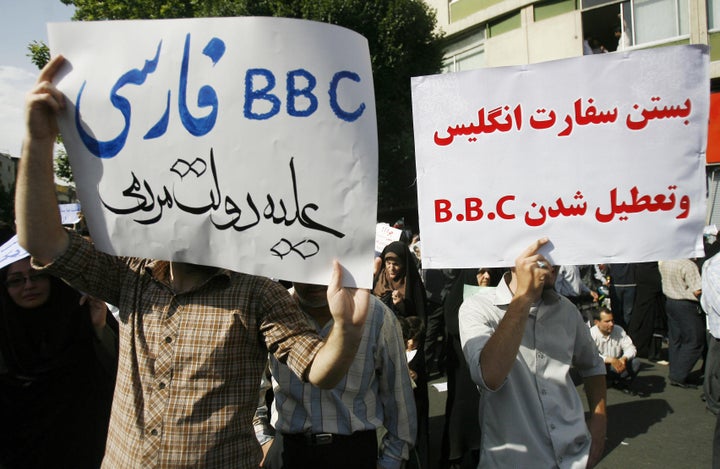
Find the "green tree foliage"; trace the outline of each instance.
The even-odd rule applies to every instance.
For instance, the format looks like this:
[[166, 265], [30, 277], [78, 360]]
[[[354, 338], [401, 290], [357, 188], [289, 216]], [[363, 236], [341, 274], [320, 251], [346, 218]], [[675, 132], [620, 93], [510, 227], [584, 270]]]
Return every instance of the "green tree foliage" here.
[[71, 167], [67, 153], [63, 146], [57, 149], [56, 156], [54, 162], [54, 171], [58, 178], [63, 180], [68, 183], [72, 183], [74, 179]]
[[30, 58], [31, 62], [35, 65], [41, 70], [50, 59], [50, 54], [49, 49], [46, 44], [41, 41], [32, 41], [28, 46], [28, 53], [25, 55]]
[[441, 67], [442, 57], [441, 37], [435, 30], [436, 20], [433, 11], [421, 0], [103, 0], [60, 0], [76, 7], [75, 20], [138, 19], [231, 16], [278, 16], [300, 18], [336, 24], [358, 32], [368, 39], [373, 69], [378, 124], [380, 163], [379, 186], [379, 208], [381, 212], [400, 209], [412, 209], [416, 207], [415, 165], [411, 106], [410, 77], [438, 73]]
[[[67, 153], [63, 147], [59, 147], [56, 153], [54, 163], [54, 171], [57, 176], [66, 182], [73, 183], [73, 177], [71, 167]], [[33, 41], [28, 47], [28, 52], [27, 56], [30, 58], [32, 63], [40, 69], [44, 67], [50, 59], [50, 54], [48, 46], [41, 41]], [[61, 137], [58, 135], [58, 142], [62, 142]]]

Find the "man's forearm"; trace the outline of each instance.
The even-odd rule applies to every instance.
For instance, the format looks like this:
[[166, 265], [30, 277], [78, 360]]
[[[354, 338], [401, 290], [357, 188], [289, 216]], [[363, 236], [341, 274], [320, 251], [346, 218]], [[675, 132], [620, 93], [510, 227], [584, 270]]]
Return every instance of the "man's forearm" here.
[[604, 449], [607, 429], [606, 396], [605, 375], [597, 375], [584, 378], [584, 386], [588, 401], [590, 416], [588, 423], [588, 427], [592, 439], [588, 463], [587, 467], [594, 467], [602, 457]]
[[584, 378], [584, 383], [585, 391], [587, 396], [590, 415], [591, 420], [597, 418], [596, 423], [601, 423], [602, 425], [595, 430], [602, 431], [602, 437], [605, 438], [606, 424], [606, 390], [605, 375], [597, 375]]
[[480, 358], [480, 364], [483, 380], [490, 389], [494, 390], [500, 387], [509, 373], [516, 359], [531, 305], [531, 301], [527, 297], [517, 296], [511, 302], [506, 313], [501, 320], [496, 331], [489, 339], [482, 351]]
[[330, 389], [336, 386], [345, 375], [353, 361], [362, 337], [362, 327], [351, 326], [343, 327], [336, 323], [325, 342], [316, 355], [312, 363], [308, 376], [308, 381], [319, 388]]
[[26, 137], [23, 147], [23, 155], [20, 161], [16, 189], [16, 212], [18, 236], [19, 243], [37, 260], [42, 263], [48, 263], [65, 251], [69, 243], [68, 235], [62, 227], [55, 192], [52, 155], [53, 149], [53, 142], [45, 140], [36, 141]]

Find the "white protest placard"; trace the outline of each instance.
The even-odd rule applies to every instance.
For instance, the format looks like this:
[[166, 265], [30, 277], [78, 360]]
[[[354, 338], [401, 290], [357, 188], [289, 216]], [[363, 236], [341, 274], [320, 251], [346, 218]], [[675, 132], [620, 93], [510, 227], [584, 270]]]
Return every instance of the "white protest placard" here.
[[380, 253], [389, 244], [400, 239], [402, 235], [402, 231], [389, 225], [388, 223], [379, 223], [376, 225], [375, 248], [375, 252]]
[[372, 74], [367, 40], [355, 32], [333, 25], [300, 20], [244, 17], [232, 18], [57, 23], [48, 25], [51, 53], [64, 55], [68, 61], [56, 82], [66, 97], [67, 109], [61, 116], [60, 125], [90, 232], [97, 248], [110, 253], [211, 265], [264, 276], [322, 284], [329, 282], [333, 258], [345, 266], [344, 284], [371, 287], [377, 186], [377, 136]]
[[578, 264], [647, 261], [700, 256], [696, 241], [703, 228], [705, 212], [705, 159], [709, 106], [709, 60], [706, 46], [678, 46], [627, 52], [595, 55], [536, 64], [413, 78], [412, 85], [420, 231], [423, 240], [422, 263], [424, 268], [499, 267], [513, 265], [515, 258], [535, 240], [547, 235], [552, 242], [544, 252], [555, 264]]
[[61, 224], [66, 225], [73, 225], [79, 222], [81, 218], [81, 208], [80, 204], [76, 203], [70, 204], [59, 204], [59, 208], [61, 217]]
[[18, 244], [17, 235], [15, 235], [0, 247], [0, 269], [1, 269], [19, 260], [29, 257], [29, 253], [26, 251]]

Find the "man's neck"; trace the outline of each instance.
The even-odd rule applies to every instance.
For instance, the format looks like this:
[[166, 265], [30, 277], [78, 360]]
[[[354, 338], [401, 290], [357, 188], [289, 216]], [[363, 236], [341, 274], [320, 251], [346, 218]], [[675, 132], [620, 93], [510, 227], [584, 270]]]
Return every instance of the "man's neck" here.
[[329, 308], [327, 304], [320, 306], [313, 306], [308, 304], [304, 304], [299, 298], [295, 293], [295, 297], [301, 310], [311, 317], [322, 327], [333, 318]]
[[182, 293], [193, 289], [199, 286], [212, 276], [218, 269], [214, 267], [178, 262], [170, 262], [170, 271], [169, 282], [171, 286], [176, 293]]

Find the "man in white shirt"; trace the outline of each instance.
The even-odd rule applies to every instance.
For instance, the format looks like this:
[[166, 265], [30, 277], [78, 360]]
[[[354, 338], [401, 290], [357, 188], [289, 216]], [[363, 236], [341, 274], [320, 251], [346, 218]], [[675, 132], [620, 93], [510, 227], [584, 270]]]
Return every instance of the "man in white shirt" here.
[[705, 376], [703, 389], [706, 399], [706, 405], [708, 409], [717, 415], [713, 441], [713, 468], [720, 467], [720, 412], [716, 412], [720, 406], [720, 252], [705, 261], [702, 267], [702, 275], [701, 284], [703, 292], [700, 301], [703, 309], [707, 315], [707, 324], [709, 336], [708, 341], [708, 350], [705, 365]]
[[594, 325], [590, 331], [591, 335], [606, 366], [608, 386], [612, 386], [625, 391], [629, 391], [629, 387], [636, 376], [640, 365], [638, 361], [634, 360], [637, 351], [631, 339], [622, 327], [615, 325], [612, 312], [606, 308], [599, 308], [594, 313]]
[[[538, 251], [549, 239], [543, 238], [529, 247], [516, 259], [514, 268], [501, 281], [492, 296], [474, 295], [464, 302], [459, 313], [460, 333], [463, 350], [472, 378], [481, 390], [480, 417], [482, 444], [479, 468], [530, 467], [587, 468], [596, 465], [603, 453], [607, 420], [605, 406], [605, 368], [590, 335], [589, 330], [577, 309], [571, 302], [554, 291], [555, 270]], [[569, 373], [571, 366], [575, 366], [583, 378], [591, 417], [586, 423], [583, 406]]]

